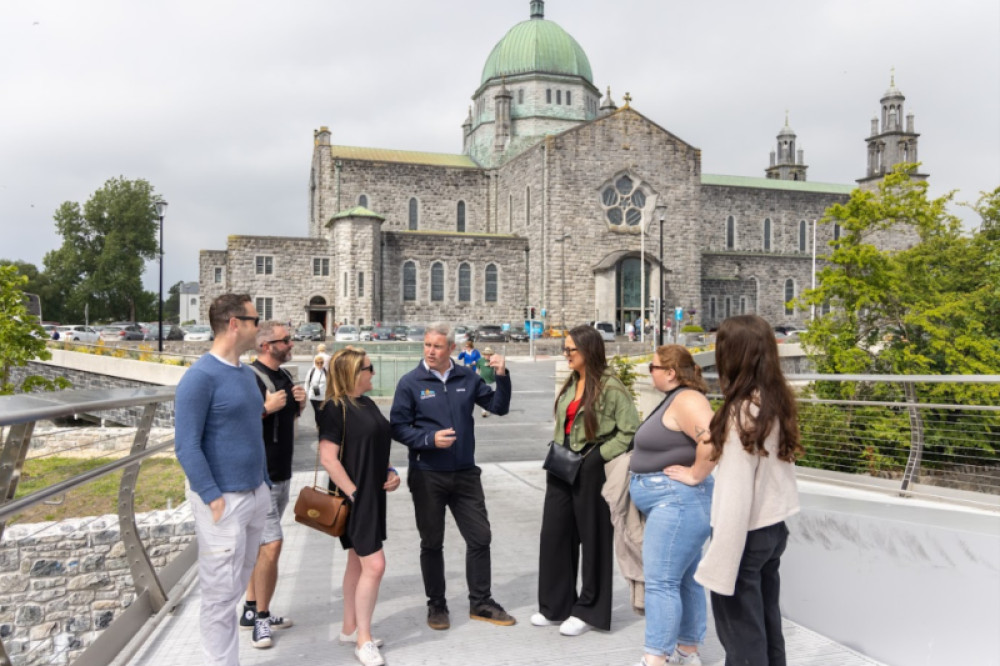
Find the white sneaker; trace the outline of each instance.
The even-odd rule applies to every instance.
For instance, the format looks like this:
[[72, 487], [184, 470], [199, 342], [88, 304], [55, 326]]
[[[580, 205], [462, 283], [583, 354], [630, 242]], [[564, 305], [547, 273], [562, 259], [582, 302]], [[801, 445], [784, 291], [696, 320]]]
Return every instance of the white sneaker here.
[[593, 627], [582, 620], [574, 616], [571, 616], [560, 625], [560, 634], [567, 636], [578, 636], [590, 630]]
[[385, 662], [376, 646], [373, 642], [370, 641], [365, 643], [359, 648], [356, 647], [354, 651], [359, 662], [365, 666], [384, 666]]
[[[338, 639], [340, 643], [347, 644], [356, 644], [357, 640], [357, 628], [353, 633], [349, 634], [340, 633]], [[373, 637], [372, 640], [376, 647], [382, 647], [384, 643], [383, 639]]]
[[702, 662], [697, 652], [695, 652], [686, 656], [682, 655], [676, 647], [671, 656], [667, 660], [666, 664], [680, 664], [690, 666], [702, 666]]
[[530, 623], [534, 626], [550, 626], [560, 624], [560, 622], [548, 619], [541, 612], [535, 612], [530, 618]]

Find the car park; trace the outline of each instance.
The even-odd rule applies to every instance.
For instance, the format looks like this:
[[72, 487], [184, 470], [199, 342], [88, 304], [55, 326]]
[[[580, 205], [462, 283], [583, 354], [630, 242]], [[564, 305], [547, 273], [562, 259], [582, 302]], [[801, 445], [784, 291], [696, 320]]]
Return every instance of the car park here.
[[604, 321], [595, 321], [590, 324], [600, 332], [602, 339], [606, 342], [615, 342], [615, 326], [612, 322]]
[[508, 338], [507, 333], [498, 325], [480, 325], [472, 335], [476, 343], [489, 342], [507, 342]]
[[214, 335], [210, 327], [206, 325], [194, 325], [188, 327], [185, 332], [183, 338], [185, 342], [198, 341], [210, 341], [214, 339]]
[[100, 339], [100, 334], [95, 328], [84, 325], [64, 325], [57, 327], [60, 336], [60, 340], [90, 343], [97, 343]]
[[363, 325], [359, 327], [359, 337], [361, 341], [371, 341], [373, 338], [374, 325]]
[[144, 334], [141, 328], [137, 324], [119, 323], [107, 325], [100, 330], [100, 336], [102, 340], [115, 342], [122, 341], [142, 341], [144, 338]]
[[456, 345], [462, 345], [470, 338], [471, 332], [470, 328], [462, 325], [454, 326], [455, 341]]
[[337, 328], [335, 335], [335, 342], [359, 342], [359, 331], [357, 326], [344, 324]]
[[[182, 341], [184, 338], [184, 331], [180, 326], [172, 324], [164, 324], [164, 335], [163, 339], [169, 341]], [[159, 337], [159, 326], [155, 323], [148, 326], [145, 336], [145, 341], [158, 341]]]
[[400, 341], [407, 341], [407, 326], [396, 326], [392, 328], [393, 332], [393, 339]]
[[292, 340], [299, 341], [323, 341], [327, 338], [325, 330], [321, 324], [316, 322], [308, 322], [299, 326], [292, 335]]
[[523, 328], [514, 328], [509, 331], [509, 338], [511, 342], [525, 342], [529, 341], [529, 336], [527, 331]]
[[426, 327], [422, 325], [412, 325], [407, 327], [406, 340], [413, 342], [423, 342]]

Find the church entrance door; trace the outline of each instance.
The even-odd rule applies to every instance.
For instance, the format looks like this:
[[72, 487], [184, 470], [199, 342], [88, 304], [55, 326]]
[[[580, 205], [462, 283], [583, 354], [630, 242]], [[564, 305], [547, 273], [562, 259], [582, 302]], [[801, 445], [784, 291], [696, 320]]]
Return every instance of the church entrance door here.
[[[636, 257], [628, 257], [621, 260], [616, 267], [616, 323], [620, 332], [624, 334], [629, 323], [633, 324], [640, 316], [649, 319], [650, 315], [648, 308], [643, 309], [641, 300], [640, 259]], [[645, 270], [646, 291], [649, 292], [651, 267], [648, 262], [643, 262]]]

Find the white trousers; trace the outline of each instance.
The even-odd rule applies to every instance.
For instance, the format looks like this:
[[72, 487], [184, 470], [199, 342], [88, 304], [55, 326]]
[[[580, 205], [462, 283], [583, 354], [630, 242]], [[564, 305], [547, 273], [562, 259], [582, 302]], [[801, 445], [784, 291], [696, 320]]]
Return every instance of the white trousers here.
[[211, 510], [196, 493], [188, 491], [188, 499], [192, 508], [198, 545], [198, 568], [201, 597], [200, 628], [206, 666], [239, 666], [238, 618], [236, 608], [248, 584], [257, 556], [266, 515], [270, 506], [270, 491], [265, 483], [254, 490], [235, 493], [224, 493], [225, 505], [224, 513], [218, 523], [213, 522]]

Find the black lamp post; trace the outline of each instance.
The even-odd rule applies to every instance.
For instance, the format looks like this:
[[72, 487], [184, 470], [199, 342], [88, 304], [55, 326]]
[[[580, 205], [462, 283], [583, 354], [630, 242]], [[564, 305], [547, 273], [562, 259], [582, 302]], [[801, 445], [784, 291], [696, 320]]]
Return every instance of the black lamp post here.
[[[664, 343], [664, 285], [665, 275], [661, 273], [659, 283], [659, 313], [658, 332], [656, 338], [662, 346]], [[665, 273], [663, 261], [664, 260], [663, 237], [663, 227], [665, 216], [661, 213], [659, 220], [659, 252], [660, 268], [661, 272]]]
[[162, 199], [158, 199], [155, 203], [156, 212], [159, 219], [159, 287], [158, 352], [163, 353], [163, 325], [164, 321], [163, 314], [163, 222], [168, 202]]

